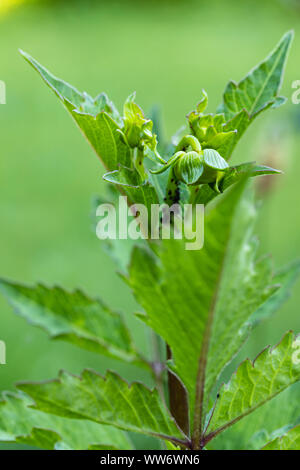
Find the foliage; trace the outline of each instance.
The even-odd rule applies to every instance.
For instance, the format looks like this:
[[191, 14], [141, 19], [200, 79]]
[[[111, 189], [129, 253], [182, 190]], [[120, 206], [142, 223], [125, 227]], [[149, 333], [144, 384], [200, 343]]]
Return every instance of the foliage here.
[[[226, 366], [230, 364], [258, 323], [269, 318], [281, 305], [300, 271], [300, 262], [295, 262], [275, 273], [269, 257], [258, 258], [254, 229], [256, 217], [255, 199], [248, 183], [249, 178], [281, 171], [250, 162], [232, 166], [228, 162], [239, 140], [254, 119], [264, 111], [280, 106], [286, 100], [278, 95], [293, 33], [287, 33], [272, 53], [237, 84], [230, 81], [225, 90], [222, 102], [216, 114], [207, 114], [208, 97], [204, 90], [196, 109], [187, 115], [188, 130], [178, 132], [168, 145], [163, 145], [155, 133], [160, 123], [146, 118], [132, 94], [125, 102], [123, 114], [119, 113], [112, 101], [103, 93], [94, 98], [57, 78], [26, 53], [21, 53], [59, 98], [93, 148], [107, 170], [103, 180], [117, 188], [133, 204], [142, 203], [148, 208], [164, 201], [170, 206], [175, 202], [207, 205], [205, 224], [205, 246], [199, 251], [184, 250], [185, 240], [142, 241], [131, 248], [129, 266], [123, 278], [143, 310], [136, 315], [167, 344], [167, 355], [159, 360], [144, 358], [134, 344], [121, 315], [112, 311], [100, 299], [92, 299], [80, 291], [70, 293], [60, 288], [48, 288], [44, 286], [27, 287], [3, 279], [0, 284], [0, 290], [8, 298], [16, 312], [34, 325], [44, 328], [52, 338], [67, 341], [79, 347], [145, 368], [158, 382], [153, 391], [139, 383], [129, 384], [112, 371], [103, 377], [87, 369], [78, 377], [62, 371], [57, 380], [41, 383], [21, 383], [19, 395], [5, 395], [0, 405], [0, 440], [23, 442], [44, 448], [131, 448], [126, 432], [146, 434], [168, 442], [166, 448], [209, 449], [226, 447], [226, 436], [231, 447], [249, 448], [247, 428], [251, 415], [263, 414], [269, 402], [300, 381], [300, 365], [295, 358], [296, 337], [291, 331], [285, 334], [279, 344], [260, 353], [254, 362], [247, 360], [241, 363], [227, 384], [219, 386], [219, 380]], [[299, 449], [300, 434], [298, 421], [300, 410], [295, 401], [292, 423], [290, 414], [286, 414], [287, 421], [268, 433], [265, 440], [257, 437], [251, 441], [251, 449]], [[257, 436], [265, 430], [257, 427]]]

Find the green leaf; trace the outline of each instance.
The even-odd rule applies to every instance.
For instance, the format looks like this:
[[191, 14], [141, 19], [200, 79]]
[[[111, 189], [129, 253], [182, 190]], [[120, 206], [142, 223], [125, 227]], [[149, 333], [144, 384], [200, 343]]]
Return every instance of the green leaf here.
[[0, 441], [21, 443], [45, 449], [53, 449], [59, 446], [75, 450], [88, 449], [92, 446], [95, 445], [112, 449], [131, 449], [132, 446], [125, 433], [110, 426], [102, 425], [82, 420], [68, 420], [32, 409], [33, 401], [23, 393], [15, 394], [7, 392], [2, 395], [0, 403]]
[[77, 110], [71, 111], [72, 116], [101, 160], [106, 168], [111, 171], [117, 169], [120, 164], [129, 167], [131, 166], [130, 148], [124, 143], [120, 132], [121, 128], [117, 124], [107, 112], [101, 112], [95, 117], [91, 115], [83, 113]]
[[[148, 180], [145, 184], [139, 181], [138, 187], [130, 188], [136, 185], [136, 181], [141, 177], [134, 167], [132, 151], [124, 135], [129, 124], [132, 140], [142, 137], [142, 141], [154, 160], [162, 162], [156, 150], [156, 137], [152, 133], [152, 121], [144, 119], [143, 112], [134, 102], [134, 94], [125, 102], [125, 122], [120, 116], [114, 105], [103, 92], [94, 99], [85, 92], [81, 93], [69, 84], [57, 78], [28, 54], [20, 50], [24, 58], [39, 74], [60, 100], [71, 115], [101, 160], [105, 168], [110, 172], [122, 172], [122, 181], [125, 174], [128, 178], [125, 185], [119, 182], [115, 184], [122, 184], [121, 191], [129, 197], [131, 203], [143, 203], [148, 205], [158, 203], [158, 197], [155, 189]], [[106, 174], [106, 180], [112, 182], [109, 178]], [[138, 135], [132, 135], [137, 131]]]
[[92, 371], [86, 369], [79, 378], [66, 372], [61, 372], [58, 380], [42, 383], [27, 383], [19, 384], [18, 387], [33, 398], [39, 410], [67, 418], [86, 419], [102, 424], [111, 425], [121, 429], [154, 436], [175, 442], [182, 441], [184, 437], [169, 414], [161, 400], [156, 389], [151, 390], [139, 383], [133, 383], [129, 385], [116, 374], [108, 371], [104, 378]]
[[299, 401], [300, 383], [299, 381], [275, 397], [264, 405], [231, 426], [221, 433], [207, 445], [216, 450], [258, 450], [269, 442], [300, 423], [300, 405]]
[[99, 299], [91, 299], [81, 291], [67, 292], [59, 287], [49, 288], [39, 284], [34, 287], [29, 287], [5, 280], [0, 280], [0, 290], [9, 301], [17, 314], [28, 320], [32, 324], [42, 328], [48, 332], [52, 339], [64, 340], [82, 348], [99, 354], [103, 354], [117, 359], [132, 362], [145, 367], [146, 363], [135, 349], [129, 333], [121, 316], [111, 310]]
[[130, 155], [130, 149], [123, 141], [120, 131], [123, 124], [118, 112], [111, 101], [103, 93], [94, 99], [86, 93], [81, 93], [69, 84], [57, 78], [28, 54], [22, 51], [20, 51], [23, 56], [26, 60], [40, 75], [45, 82], [54, 92], [69, 112], [107, 169], [111, 171], [118, 168], [118, 164], [122, 164], [129, 167], [131, 166]]
[[193, 132], [201, 142], [202, 148], [212, 148], [218, 151], [223, 158], [227, 160], [231, 157], [233, 151], [238, 141], [252, 121], [263, 111], [269, 108], [277, 108], [286, 102], [285, 98], [278, 96], [278, 94], [282, 81], [285, 64], [289, 49], [293, 36], [293, 32], [288, 32], [282, 39], [273, 52], [262, 62], [248, 73], [245, 78], [238, 83], [230, 81], [225, 90], [222, 103], [217, 110], [218, 114], [214, 115], [208, 114], [202, 114], [202, 109], [191, 112], [188, 116], [189, 124]]
[[[206, 389], [208, 394], [216, 378], [244, 342], [249, 331], [247, 322], [253, 313], [273, 292], [269, 260], [256, 262], [256, 247], [252, 240], [252, 233], [255, 214], [252, 201], [247, 197], [240, 200], [243, 184], [237, 186], [231, 191], [206, 215], [204, 248], [194, 251], [185, 249], [185, 240], [164, 240], [158, 252], [158, 257], [147, 250], [137, 247], [133, 252], [128, 281], [138, 301], [147, 314], [139, 317], [167, 341], [172, 350], [174, 362], [173, 369], [183, 382], [189, 392], [190, 406], [193, 411], [195, 400], [195, 387], [201, 350], [210, 347], [201, 354], [209, 368], [206, 377]], [[212, 360], [215, 353], [219, 362]]]
[[275, 439], [266, 445], [262, 450], [300, 450], [300, 425], [290, 430], [285, 434]]
[[293, 32], [288, 32], [283, 37], [275, 49], [266, 59], [253, 69], [249, 73], [245, 78], [238, 83], [231, 81], [228, 83], [223, 96], [223, 102], [217, 112], [224, 113], [227, 123], [224, 127], [224, 131], [238, 130], [235, 145], [249, 125], [259, 113], [271, 107], [277, 107], [285, 102], [283, 98], [277, 96], [282, 82], [284, 68], [290, 45], [293, 38]]
[[254, 362], [247, 360], [240, 365], [229, 383], [221, 387], [211, 420], [207, 431], [208, 437], [212, 437], [254, 411], [293, 384], [300, 380], [300, 364], [297, 364], [292, 358], [294, 350], [293, 345], [296, 337], [289, 331], [276, 347], [266, 349], [258, 356]]
[[238, 84], [231, 82], [228, 84], [224, 94], [223, 109], [226, 120], [233, 118], [242, 110], [246, 110], [250, 118], [254, 116], [267, 106], [275, 102], [282, 80], [282, 75], [286, 60], [287, 55], [293, 36], [293, 32], [287, 32], [284, 36], [273, 52], [261, 63], [257, 66], [242, 80]]
[[222, 158], [218, 152], [212, 149], [205, 149], [203, 153], [204, 155], [204, 160], [205, 164], [211, 168], [218, 170], [223, 170], [228, 168], [228, 165], [226, 161]]

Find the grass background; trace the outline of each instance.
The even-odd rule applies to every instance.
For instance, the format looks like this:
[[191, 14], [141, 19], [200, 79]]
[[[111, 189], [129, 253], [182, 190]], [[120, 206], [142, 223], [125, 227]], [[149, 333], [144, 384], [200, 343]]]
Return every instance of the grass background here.
[[[111, 1], [26, 2], [13, 8], [0, 11], [0, 79], [5, 81], [7, 88], [7, 104], [0, 107], [0, 276], [31, 283], [39, 281], [71, 288], [81, 286], [89, 293], [99, 295], [107, 302], [125, 313], [137, 342], [142, 346], [148, 343], [144, 328], [133, 316], [136, 306], [130, 294], [117, 275], [112, 262], [104, 252], [92, 229], [91, 199], [104, 190], [101, 165], [58, 101], [18, 53], [18, 48], [24, 49], [58, 76], [93, 95], [105, 90], [120, 108], [132, 90], [137, 90], [137, 101], [147, 111], [155, 103], [160, 103], [164, 118], [166, 135], [170, 137], [184, 121], [185, 116], [196, 104], [202, 88], [207, 90], [209, 97], [209, 110], [213, 112], [220, 101], [224, 87], [229, 79], [239, 80], [272, 49], [286, 30], [294, 29], [296, 34], [289, 59], [282, 91], [289, 99], [286, 105], [259, 118], [244, 137], [234, 157], [234, 161], [256, 160], [284, 169], [285, 175], [259, 185], [258, 190], [262, 203], [258, 227], [262, 253], [272, 253], [275, 267], [281, 266], [299, 256], [299, 185], [300, 171], [299, 152], [300, 108], [291, 103], [292, 82], [300, 78], [300, 2], [258, 1], [245, 2], [231, 1]], [[0, 338], [7, 344], [7, 365], [0, 367], [0, 390], [11, 389], [17, 380], [54, 378], [62, 367], [78, 374], [84, 367], [92, 367], [101, 372], [109, 367], [120, 372], [129, 380], [148, 380], [141, 371], [60, 343], [50, 342], [42, 331], [34, 329], [13, 314], [9, 306], [0, 298]], [[254, 357], [265, 344], [278, 342], [284, 331], [291, 328], [300, 331], [299, 304], [299, 283], [292, 297], [272, 320], [258, 329], [243, 353]], [[138, 440], [138, 446], [147, 447], [151, 442], [143, 438]]]

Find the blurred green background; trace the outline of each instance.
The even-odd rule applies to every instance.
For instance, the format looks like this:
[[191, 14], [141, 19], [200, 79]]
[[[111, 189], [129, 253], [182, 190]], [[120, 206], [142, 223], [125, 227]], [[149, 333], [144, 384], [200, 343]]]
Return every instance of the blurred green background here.
[[[165, 123], [165, 133], [169, 138], [184, 122], [185, 116], [196, 104], [202, 88], [207, 90], [209, 97], [209, 111], [214, 112], [228, 79], [239, 80], [270, 52], [285, 31], [293, 28], [296, 34], [287, 67], [282, 92], [289, 100], [284, 107], [261, 116], [249, 130], [239, 146], [234, 161], [256, 160], [284, 170], [285, 175], [268, 180], [261, 180], [257, 188], [262, 204], [258, 226], [262, 253], [272, 253], [276, 268], [299, 256], [300, 227], [299, 208], [299, 182], [300, 106], [291, 104], [292, 82], [300, 78], [300, 1], [255, 0], [243, 2], [214, 0], [184, 1], [80, 1], [24, 2], [0, 0], [0, 77], [7, 85], [7, 105], [0, 105], [0, 213], [1, 217], [0, 248], [0, 276], [30, 283], [40, 281], [70, 288], [81, 286], [89, 293], [99, 295], [112, 306], [124, 312], [139, 346], [147, 347], [148, 342], [143, 325], [132, 317], [137, 306], [115, 271], [113, 263], [104, 252], [93, 230], [91, 210], [92, 197], [104, 191], [101, 165], [59, 102], [18, 53], [18, 48], [24, 49], [58, 76], [93, 95], [105, 90], [120, 108], [127, 95], [136, 89], [138, 102], [147, 112], [154, 103], [160, 103]], [[0, 390], [11, 389], [17, 380], [55, 378], [59, 369], [64, 368], [76, 373], [88, 366], [102, 372], [108, 367], [118, 371], [128, 379], [147, 379], [142, 371], [77, 349], [72, 346], [48, 341], [46, 334], [31, 327], [13, 314], [11, 308], [0, 298], [1, 325], [0, 338], [7, 344], [7, 365], [0, 366]], [[267, 344], [276, 342], [288, 328], [300, 332], [300, 292], [298, 283], [292, 297], [272, 320], [260, 327], [243, 352], [253, 357]], [[139, 446], [146, 447], [151, 444], [144, 438], [138, 441]]]

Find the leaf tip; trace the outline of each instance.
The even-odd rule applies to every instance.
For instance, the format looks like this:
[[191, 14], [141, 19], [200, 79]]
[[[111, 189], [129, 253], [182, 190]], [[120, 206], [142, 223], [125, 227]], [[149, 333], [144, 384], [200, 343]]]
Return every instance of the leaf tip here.
[[31, 56], [26, 52], [20, 48], [19, 47], [18, 51], [22, 57], [24, 57], [25, 60], [29, 61], [31, 60]]

